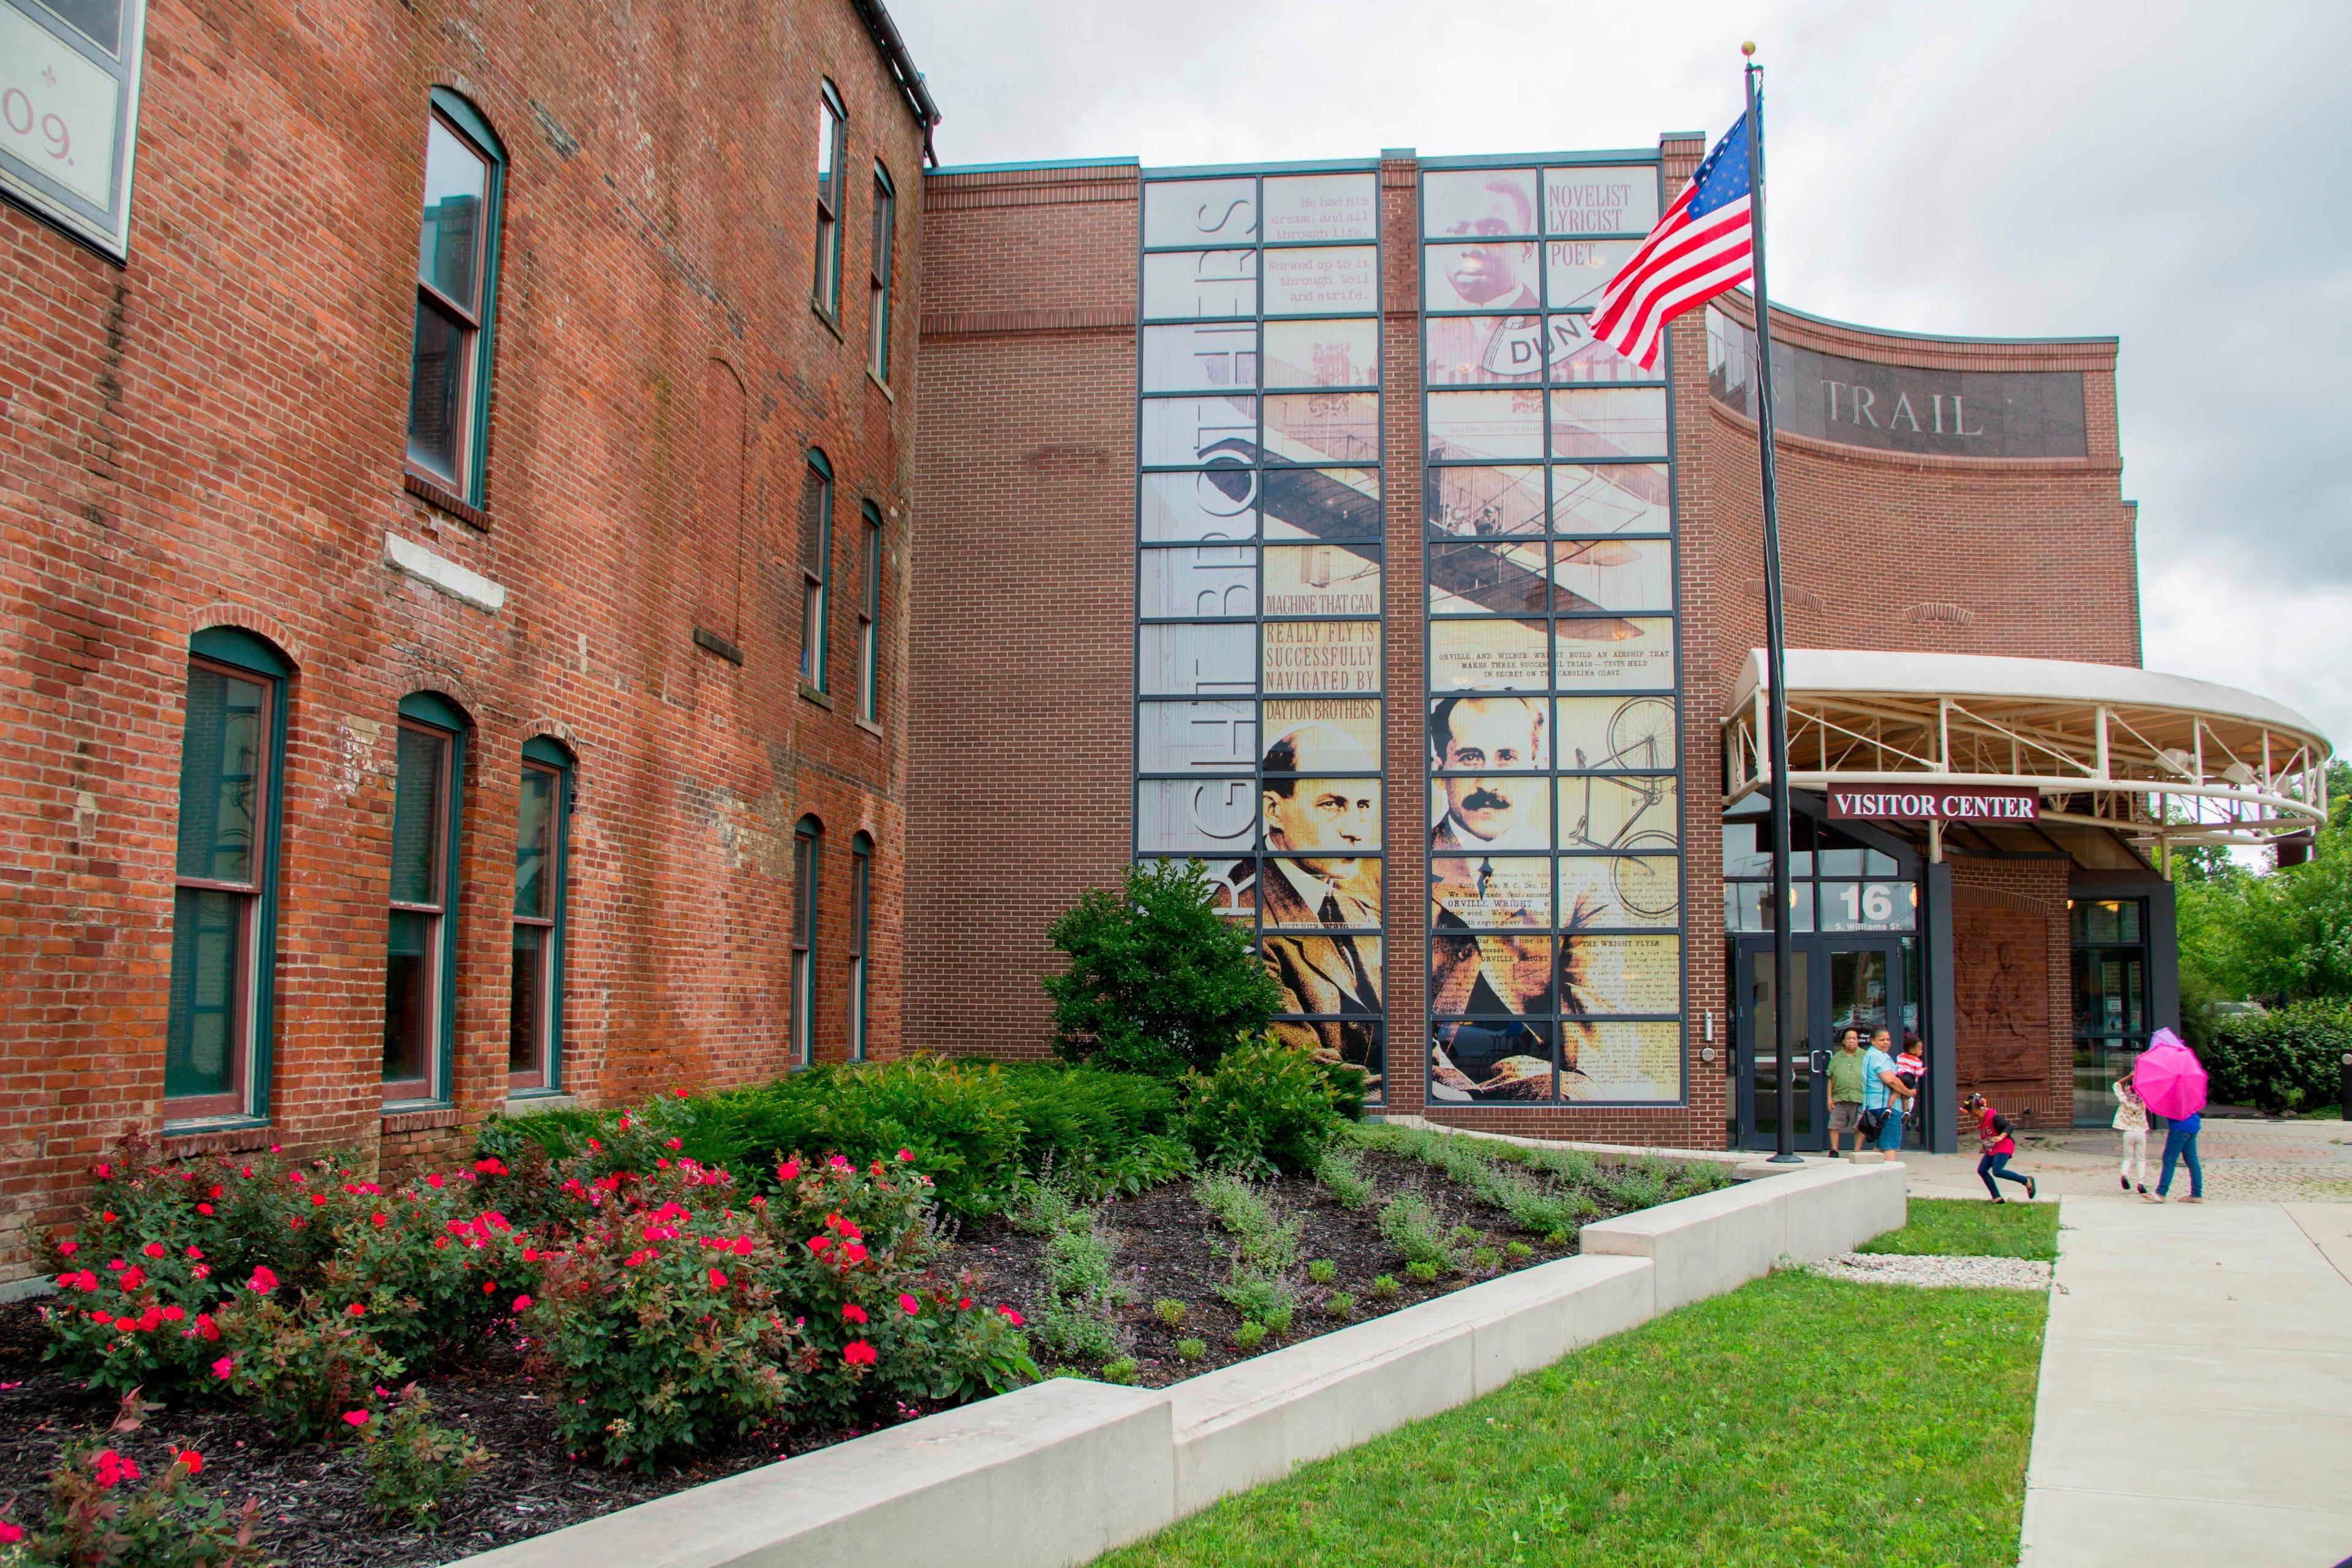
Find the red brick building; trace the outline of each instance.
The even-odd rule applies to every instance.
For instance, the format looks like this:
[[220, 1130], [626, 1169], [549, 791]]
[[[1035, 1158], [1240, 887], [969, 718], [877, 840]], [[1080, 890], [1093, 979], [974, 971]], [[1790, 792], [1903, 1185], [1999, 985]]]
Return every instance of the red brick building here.
[[[81, 1172], [126, 1124], [180, 1146], [347, 1146], [391, 1165], [457, 1152], [485, 1115], [912, 1050], [1044, 1055], [1047, 921], [1136, 859], [1202, 858], [1286, 990], [1285, 1035], [1374, 1070], [1388, 1111], [1588, 1138], [1705, 1145], [1770, 1138], [1770, 1039], [1759, 1033], [1753, 648], [1763, 639], [1752, 345], [1741, 303], [1682, 320], [1654, 375], [1590, 342], [1591, 296], [1705, 149], [1685, 136], [1638, 152], [1146, 172], [1130, 161], [925, 170], [937, 110], [876, 0], [815, 0], [626, 28], [593, 6], [339, 3], [299, 14], [202, 0], [1, 0], [0, 661], [12, 699], [0, 747], [0, 1279], [31, 1268], [28, 1232], [69, 1212]], [[2132, 510], [2119, 494], [2113, 341], [1950, 342], [1775, 313], [1790, 636], [1799, 794], [1805, 1050], [1846, 1021], [1921, 1031], [1939, 1106], [1969, 1086], [2063, 1123], [2173, 1008], [2163, 844], [2182, 799], [2291, 827], [2325, 742], [2274, 704], [2139, 673]], [[1908, 783], [2039, 801], [2034, 823], [1951, 825], [1838, 802]]]
[[[344, 1145], [396, 1163], [469, 1148], [469, 1124], [520, 1098], [616, 1099], [666, 1084], [762, 1081], [799, 1060], [892, 1049], [900, 1033], [908, 542], [928, 98], [879, 6], [838, 0], [679, 16], [623, 37], [597, 6], [333, 4], [322, 11], [179, 0], [69, 8], [82, 26], [27, 1], [3, 16], [68, 87], [102, 66], [139, 87], [128, 233], [7, 147], [10, 205], [0, 217], [0, 663], [7, 681], [0, 881], [0, 1274], [27, 1268], [26, 1229], [60, 1215], [79, 1174], [128, 1122], [178, 1144]], [[104, 117], [71, 127], [85, 161], [104, 162]]]

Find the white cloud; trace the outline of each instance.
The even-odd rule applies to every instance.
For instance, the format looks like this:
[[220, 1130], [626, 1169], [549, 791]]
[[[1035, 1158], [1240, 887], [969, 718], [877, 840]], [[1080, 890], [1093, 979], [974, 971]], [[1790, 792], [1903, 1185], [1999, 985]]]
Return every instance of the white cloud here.
[[1770, 240], [1775, 299], [1832, 318], [1919, 331], [1992, 335], [2119, 335], [2126, 496], [2139, 500], [2148, 663], [2255, 689], [2304, 710], [2352, 746], [2352, 479], [2341, 460], [2339, 373], [2352, 357], [2352, 222], [2343, 195], [2352, 148], [2338, 64], [2352, 47], [2352, 6], [1991, 1], [1934, 8], [1815, 1], [1648, 6], [1510, 0], [1445, 9], [1390, 0], [1199, 0], [1147, 5], [1082, 0], [897, 0], [893, 10], [945, 113], [939, 146], [950, 163], [1138, 154], [1148, 165], [1368, 156], [1393, 145], [1440, 154], [1651, 145], [1664, 130], [1721, 132], [1740, 107], [1739, 41], [1752, 37], [1770, 71]]

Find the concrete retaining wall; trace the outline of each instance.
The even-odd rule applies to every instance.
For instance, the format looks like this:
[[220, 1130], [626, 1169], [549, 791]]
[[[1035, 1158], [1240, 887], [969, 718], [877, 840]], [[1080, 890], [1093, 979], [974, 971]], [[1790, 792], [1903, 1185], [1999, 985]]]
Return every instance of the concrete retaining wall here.
[[1906, 1176], [1900, 1165], [1824, 1165], [1673, 1203], [1583, 1228], [1581, 1255], [1520, 1271], [1153, 1392], [1060, 1378], [694, 1489], [462, 1561], [482, 1568], [871, 1568], [877, 1563], [953, 1561], [966, 1568], [1066, 1568], [1292, 1468], [1469, 1401], [1581, 1346], [1761, 1276], [1784, 1258], [1803, 1263], [1836, 1254], [1904, 1223]]

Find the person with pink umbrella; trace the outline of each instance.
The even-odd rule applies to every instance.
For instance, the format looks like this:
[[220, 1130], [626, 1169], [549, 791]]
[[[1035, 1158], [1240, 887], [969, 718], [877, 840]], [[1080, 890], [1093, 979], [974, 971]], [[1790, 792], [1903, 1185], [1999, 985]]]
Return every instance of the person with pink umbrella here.
[[2208, 1076], [2192, 1050], [2169, 1029], [2159, 1029], [2134, 1066], [2131, 1077], [2142, 1100], [2150, 1110], [2168, 1120], [2159, 1183], [2154, 1194], [2142, 1194], [2147, 1201], [2162, 1203], [2169, 1194], [2177, 1164], [2186, 1163], [2190, 1179], [2190, 1194], [2180, 1202], [2202, 1203], [2202, 1173], [2196, 1144], [2207, 1096]]

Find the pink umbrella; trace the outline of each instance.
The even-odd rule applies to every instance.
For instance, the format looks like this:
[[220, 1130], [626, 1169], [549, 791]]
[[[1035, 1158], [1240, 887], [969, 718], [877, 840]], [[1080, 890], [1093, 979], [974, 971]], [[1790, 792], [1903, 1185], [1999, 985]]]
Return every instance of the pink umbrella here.
[[2149, 1110], [2168, 1120], [2178, 1120], [2198, 1112], [2207, 1104], [2208, 1075], [2192, 1050], [2169, 1029], [2158, 1030], [2148, 1049], [2139, 1056], [2131, 1072], [2134, 1083]]

